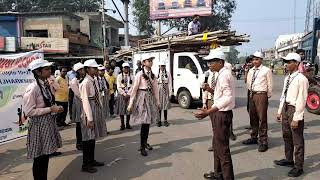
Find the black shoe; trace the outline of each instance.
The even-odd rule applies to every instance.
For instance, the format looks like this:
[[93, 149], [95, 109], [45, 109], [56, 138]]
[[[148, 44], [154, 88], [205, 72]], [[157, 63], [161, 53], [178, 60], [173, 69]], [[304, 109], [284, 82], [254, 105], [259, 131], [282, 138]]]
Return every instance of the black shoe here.
[[261, 144], [258, 149], [259, 152], [266, 152], [268, 149], [268, 145], [265, 144]]
[[249, 139], [245, 140], [247, 141], [243, 141], [244, 146], [245, 145], [249, 145], [258, 144], [258, 143], [257, 139], [251, 139], [253, 138]]
[[127, 129], [132, 129], [132, 128], [129, 123], [128, 125], [127, 123], [126, 128]]
[[162, 126], [162, 122], [160, 120], [158, 123], [157, 121], [157, 126], [160, 127]]
[[166, 119], [164, 122], [164, 126], [166, 127], [170, 126], [170, 124]]
[[120, 128], [120, 132], [121, 131], [125, 130], [125, 126], [121, 126]]
[[235, 133], [231, 133], [230, 135], [230, 139], [233, 141], [234, 141], [238, 138], [233, 134]]
[[59, 156], [63, 154], [60, 152], [55, 152], [49, 155], [51, 157]]
[[281, 159], [283, 160], [276, 160], [275, 159], [274, 164], [281, 166], [292, 167], [294, 166], [294, 162], [293, 161], [289, 161], [285, 159]]
[[97, 169], [92, 166], [82, 166], [82, 172], [95, 173], [97, 172]]
[[145, 146], [146, 149], [149, 150], [153, 150], [153, 147], [149, 144], [147, 143]]
[[71, 125], [64, 122], [61, 124], [61, 125], [65, 127], [70, 126], [71, 126]]
[[300, 169], [295, 168], [291, 169], [288, 173], [288, 176], [291, 177], [298, 177], [304, 173], [303, 169]]
[[141, 148], [140, 151], [141, 155], [144, 156], [148, 156], [148, 154], [145, 148]]
[[81, 144], [77, 144], [76, 147], [77, 150], [82, 151], [83, 149], [83, 145]]
[[208, 148], [208, 150], [209, 152], [213, 152], [213, 147], [212, 146]]
[[94, 167], [100, 167], [106, 165], [102, 162], [94, 161], [94, 162], [90, 164]]
[[214, 172], [209, 171], [211, 172], [209, 172], [204, 174], [204, 178], [206, 179], [210, 179], [213, 180], [214, 179], [223, 180], [223, 179], [222, 175]]

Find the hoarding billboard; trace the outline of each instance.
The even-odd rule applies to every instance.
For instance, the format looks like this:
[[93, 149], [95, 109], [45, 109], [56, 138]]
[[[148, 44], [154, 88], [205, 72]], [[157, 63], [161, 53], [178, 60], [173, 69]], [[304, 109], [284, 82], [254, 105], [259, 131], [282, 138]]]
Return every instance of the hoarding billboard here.
[[21, 37], [21, 49], [23, 50], [27, 50], [44, 49], [42, 50], [46, 53], [68, 53], [69, 51], [69, 40], [65, 38], [48, 38], [30, 37]]
[[215, 0], [150, 0], [150, 19], [154, 20], [161, 19], [178, 18], [185, 17], [189, 17], [195, 14], [202, 16], [208, 16], [212, 14], [212, 2]]

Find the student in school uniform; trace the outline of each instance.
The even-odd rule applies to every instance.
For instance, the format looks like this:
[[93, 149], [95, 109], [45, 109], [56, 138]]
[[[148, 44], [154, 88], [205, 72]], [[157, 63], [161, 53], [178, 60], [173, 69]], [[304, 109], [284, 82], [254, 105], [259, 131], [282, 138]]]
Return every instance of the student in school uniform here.
[[137, 73], [134, 84], [131, 91], [130, 102], [129, 101], [128, 111], [132, 113], [132, 119], [131, 121], [135, 124], [141, 124], [140, 139], [141, 146], [140, 150], [141, 156], [147, 156], [148, 154], [146, 150], [152, 150], [153, 148], [148, 144], [148, 140], [150, 125], [154, 122], [158, 122], [159, 117], [160, 99], [159, 101], [158, 84], [157, 79], [153, 73], [151, 69], [153, 64], [154, 56], [143, 60], [143, 67], [141, 71]]
[[262, 64], [263, 56], [261, 52], [256, 52], [253, 54], [253, 58], [252, 62], [254, 67], [249, 70], [247, 78], [247, 86], [250, 91], [249, 96], [249, 108], [250, 124], [252, 128], [251, 138], [244, 141], [243, 144], [248, 145], [255, 144], [259, 144], [258, 152], [266, 152], [268, 149], [268, 121], [267, 123], [268, 100], [272, 94], [272, 88], [273, 84], [272, 79], [272, 70]]
[[157, 78], [158, 82], [159, 90], [160, 108], [160, 112], [159, 110], [160, 117], [158, 123], [157, 121], [157, 126], [160, 127], [162, 126], [161, 117], [162, 110], [164, 113], [164, 126], [168, 127], [169, 126], [168, 117], [168, 110], [170, 107], [170, 98], [172, 91], [172, 80], [170, 72], [167, 71], [165, 61], [161, 61], [159, 65], [159, 70]]
[[73, 99], [71, 119], [76, 123], [76, 141], [77, 139], [76, 147], [78, 150], [82, 150], [83, 149], [82, 142], [81, 123], [82, 119], [81, 118], [82, 111], [83, 113], [82, 102], [81, 97], [79, 89], [79, 83], [81, 83], [86, 75], [84, 70], [84, 66], [81, 62], [77, 63], [73, 66], [74, 73], [75, 71], [76, 75], [70, 82], [70, 87], [74, 94]]
[[98, 67], [99, 75], [97, 78], [99, 87], [99, 90], [102, 102], [104, 114], [106, 119], [110, 117], [109, 104], [110, 96], [109, 89], [109, 85], [105, 77], [105, 67], [101, 65]]
[[297, 177], [303, 174], [304, 154], [305, 149], [304, 134], [304, 111], [308, 94], [308, 90], [309, 86], [308, 80], [298, 69], [301, 62], [301, 57], [296, 53], [290, 53], [284, 58], [283, 58], [287, 65], [287, 69], [289, 74], [284, 81], [284, 85], [281, 98], [277, 116], [277, 120], [282, 123], [282, 128], [283, 136], [285, 147], [285, 159], [279, 160], [274, 161], [275, 164], [281, 166], [294, 167], [288, 173], [288, 177]]
[[83, 153], [83, 159], [82, 172], [94, 173], [98, 170], [94, 167], [100, 166], [104, 166], [104, 162], [99, 162], [95, 160], [95, 144], [97, 138], [105, 137], [107, 132], [106, 129], [106, 124], [104, 118], [102, 106], [100, 101], [97, 81], [95, 79], [99, 66], [94, 59], [90, 59], [84, 62], [84, 67], [86, 74], [85, 78], [80, 84], [79, 88], [82, 101], [83, 109], [81, 128], [82, 135]]
[[26, 116], [30, 118], [27, 139], [27, 157], [33, 159], [33, 176], [35, 180], [47, 180], [49, 159], [49, 155], [55, 153], [57, 149], [62, 147], [61, 137], [59, 133], [58, 128], [56, 124], [56, 118], [58, 113], [62, 113], [64, 110], [62, 106], [55, 105], [55, 98], [52, 92], [47, 78], [49, 78], [51, 74], [51, 67], [53, 63], [51, 63], [45, 60], [34, 60], [29, 64], [29, 68], [32, 72], [36, 81], [27, 86], [27, 88], [25, 93], [23, 97], [23, 102], [24, 112]]
[[[133, 75], [130, 72], [130, 65], [127, 63], [123, 63], [122, 68], [123, 66], [123, 70], [122, 73], [117, 76], [117, 84], [118, 96], [116, 102], [116, 115], [117, 113], [120, 117], [121, 121], [121, 125], [120, 130], [125, 130], [125, 128], [129, 129], [133, 129], [132, 128], [130, 124], [130, 112], [127, 111], [128, 106], [130, 97], [130, 93], [129, 93], [133, 85], [134, 79]], [[126, 126], [125, 123], [125, 116], [127, 117], [126, 122]]]
[[229, 144], [230, 128], [232, 121], [233, 117], [233, 113], [232, 111], [235, 106], [235, 90], [234, 79], [231, 72], [225, 65], [225, 55], [221, 50], [216, 50], [209, 54], [206, 59], [211, 70], [218, 73], [215, 78], [214, 89], [210, 88], [208, 84], [205, 85], [203, 89], [209, 92], [214, 93], [212, 106], [195, 113], [195, 117], [199, 119], [203, 119], [209, 115], [213, 125], [213, 138], [212, 145], [214, 152], [214, 172], [205, 173], [204, 176], [207, 179], [220, 179], [233, 180], [234, 178], [233, 166], [232, 161]]

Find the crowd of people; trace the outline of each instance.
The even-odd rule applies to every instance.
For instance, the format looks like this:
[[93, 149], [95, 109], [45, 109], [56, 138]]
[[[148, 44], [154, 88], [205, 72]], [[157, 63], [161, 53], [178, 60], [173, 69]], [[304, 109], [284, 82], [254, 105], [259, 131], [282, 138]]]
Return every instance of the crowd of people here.
[[[131, 125], [141, 125], [140, 134], [140, 154], [145, 157], [153, 148], [148, 142], [150, 125], [154, 123], [162, 127], [162, 112], [164, 117], [163, 126], [169, 126], [168, 117], [168, 109], [170, 109], [170, 98], [172, 90], [172, 78], [164, 62], [159, 62], [159, 71], [155, 74], [152, 69], [154, 57], [149, 57], [137, 62], [137, 71], [133, 74], [128, 63], [123, 63], [121, 70], [113, 60], [110, 64], [100, 65], [93, 59], [88, 60], [83, 63], [76, 63], [71, 72], [65, 67], [60, 67], [60, 73], [54, 80], [51, 70], [53, 64], [45, 60], [36, 60], [30, 63], [29, 68], [34, 75], [35, 82], [28, 86], [23, 98], [25, 113], [29, 118], [30, 124], [27, 139], [27, 155], [34, 160], [33, 167], [33, 173], [34, 179], [47, 179], [49, 156], [60, 154], [56, 151], [63, 146], [58, 126], [68, 126], [66, 119], [69, 110], [71, 122], [76, 124], [76, 148], [83, 152], [82, 172], [97, 173], [97, 167], [104, 166], [103, 162], [95, 161], [95, 148], [96, 140], [104, 137], [108, 134], [106, 120], [112, 118], [116, 115], [120, 115], [120, 130], [132, 129]], [[226, 60], [225, 54], [218, 48], [210, 51], [209, 55], [204, 58], [210, 68], [202, 85], [203, 93], [203, 107], [193, 115], [200, 120], [210, 115], [213, 133], [212, 146], [209, 150], [213, 151], [214, 163], [214, 170], [204, 174], [206, 179], [223, 179], [227, 180], [234, 179], [233, 164], [229, 144], [229, 139], [236, 140], [232, 127], [233, 115], [233, 110], [235, 106], [235, 88], [231, 65]], [[303, 173], [304, 151], [304, 140], [303, 136], [304, 124], [304, 107], [307, 98], [308, 80], [298, 69], [302, 59], [298, 53], [290, 53], [282, 59], [287, 65], [288, 75], [285, 79], [278, 112], [276, 119], [282, 123], [283, 137], [285, 144], [285, 159], [274, 161], [275, 165], [293, 167], [287, 174], [291, 177], [298, 177]], [[268, 148], [268, 124], [267, 120], [269, 99], [272, 95], [273, 86], [271, 69], [263, 65], [263, 57], [261, 52], [257, 52], [248, 57], [245, 68], [245, 81], [248, 91], [248, 104], [247, 108], [250, 120], [251, 137], [243, 142], [244, 145], [258, 145], [258, 152], [266, 152]]]
[[137, 70], [135, 74], [131, 73], [130, 65], [126, 62], [122, 64], [122, 69], [116, 66], [115, 60], [103, 65], [99, 65], [94, 59], [86, 60], [83, 64], [79, 62], [74, 65], [70, 72], [67, 67], [60, 67], [59, 72], [55, 72], [56, 78], [52, 75], [51, 71], [53, 63], [43, 60], [36, 60], [30, 63], [29, 68], [32, 72], [36, 81], [28, 86], [23, 98], [23, 105], [30, 124], [27, 139], [27, 150], [28, 158], [34, 159], [33, 168], [33, 173], [34, 179], [39, 180], [47, 179], [48, 165], [50, 156], [56, 156], [62, 153], [56, 151], [62, 147], [62, 142], [58, 127], [69, 126], [66, 119], [69, 110], [71, 122], [76, 124], [76, 149], [83, 151], [83, 157], [82, 172], [94, 173], [98, 171], [96, 167], [104, 166], [104, 163], [95, 160], [95, 148], [96, 140], [104, 137], [108, 134], [106, 120], [120, 116], [120, 130], [132, 129], [131, 124], [137, 125], [141, 125], [140, 140], [140, 154], [145, 157], [153, 148], [148, 142], [150, 124], [156, 122], [159, 127], [162, 127], [161, 116], [161, 112], [164, 111], [164, 126], [168, 127], [169, 123], [167, 118], [170, 105], [170, 98], [172, 89], [171, 84], [171, 75], [166, 69], [166, 65], [164, 62], [160, 63], [158, 75], [151, 71], [153, 64], [153, 57], [149, 57], [137, 63]]

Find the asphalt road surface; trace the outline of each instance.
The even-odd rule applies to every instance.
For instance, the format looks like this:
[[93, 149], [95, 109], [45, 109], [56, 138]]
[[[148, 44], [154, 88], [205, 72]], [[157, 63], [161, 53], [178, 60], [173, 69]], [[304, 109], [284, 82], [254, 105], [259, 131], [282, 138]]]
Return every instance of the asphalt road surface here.
[[[169, 112], [170, 127], [160, 127], [153, 126], [150, 131], [149, 142], [154, 146], [154, 150], [149, 152], [149, 157], [143, 157], [138, 153], [139, 143], [139, 127], [135, 126], [133, 130], [119, 131], [120, 121], [117, 117], [107, 122], [108, 130], [112, 133], [107, 137], [98, 141], [96, 148], [96, 160], [103, 161], [107, 164], [99, 169], [97, 173], [91, 174], [81, 172], [82, 158], [81, 152], [75, 149], [75, 126], [62, 130], [63, 146], [60, 150], [64, 155], [50, 159], [48, 178], [62, 180], [125, 180], [129, 179], [150, 180], [201, 180], [206, 171], [213, 169], [213, 156], [207, 150], [210, 145], [212, 136], [211, 125], [208, 118], [200, 121], [194, 118], [192, 113], [197, 109], [184, 110], [175, 105]], [[263, 154], [257, 151], [258, 145], [244, 146], [241, 142], [249, 137], [249, 131], [245, 129], [249, 123], [249, 118], [246, 109], [246, 91], [243, 80], [236, 81], [236, 108], [234, 112], [234, 131], [237, 136], [237, 141], [231, 141], [231, 147], [234, 170], [236, 179], [261, 179], [265, 180], [278, 179], [288, 179], [287, 172], [291, 169], [284, 167], [277, 167], [272, 164], [274, 160], [284, 158], [284, 146], [282, 135], [281, 125], [275, 121], [276, 112], [279, 104], [279, 99], [283, 84], [283, 76], [274, 76], [274, 92], [269, 104], [268, 122], [269, 126], [269, 150]], [[26, 138], [0, 146], [0, 179], [32, 179], [32, 160], [26, 159]], [[306, 112], [305, 117], [305, 142], [306, 146], [304, 176], [295, 179], [317, 180], [320, 176], [320, 117]]]

